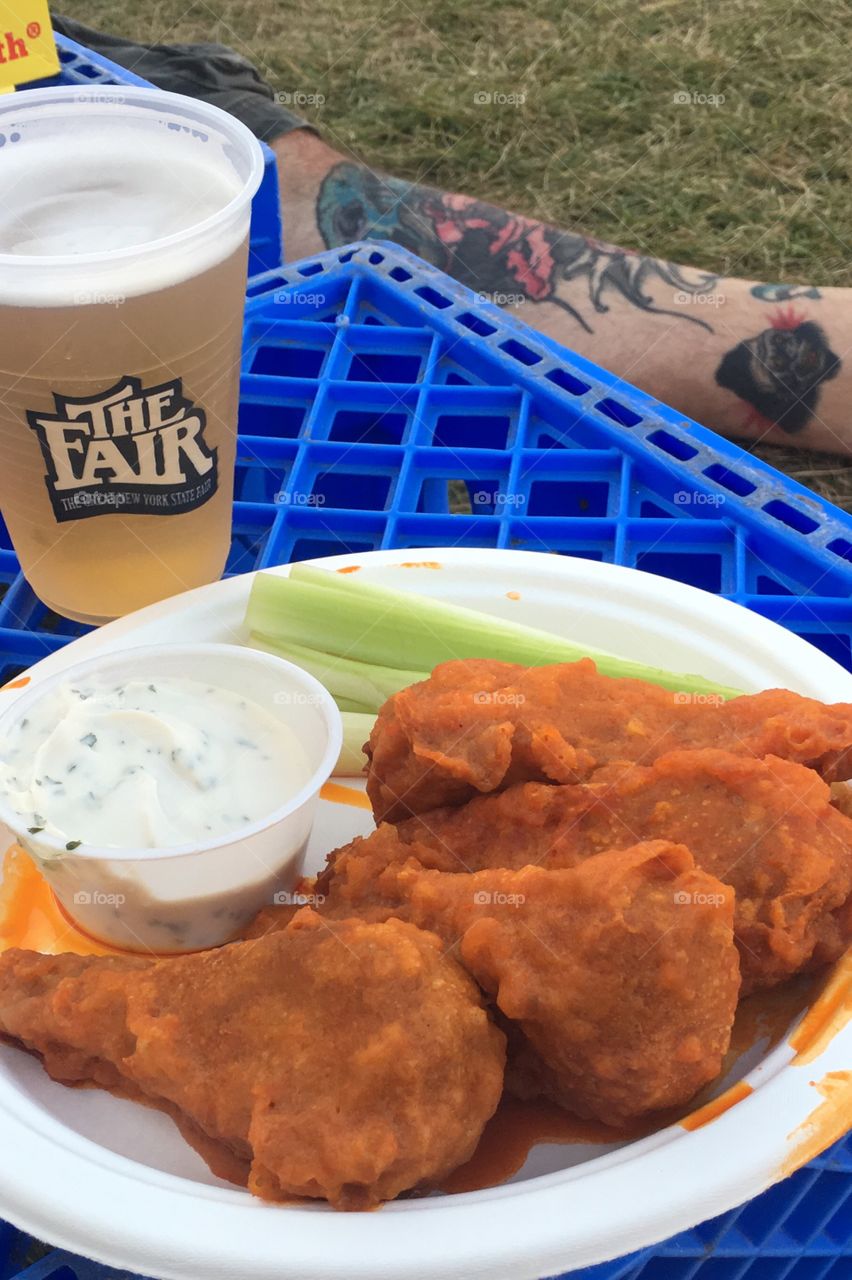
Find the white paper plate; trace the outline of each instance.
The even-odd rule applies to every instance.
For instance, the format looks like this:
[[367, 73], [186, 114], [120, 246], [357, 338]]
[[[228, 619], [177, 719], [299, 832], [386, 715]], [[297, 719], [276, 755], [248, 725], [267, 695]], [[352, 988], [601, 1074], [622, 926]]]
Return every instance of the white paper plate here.
[[[214, 1178], [164, 1116], [94, 1091], [72, 1091], [50, 1082], [36, 1061], [8, 1047], [0, 1050], [0, 1215], [37, 1236], [115, 1266], [177, 1280], [530, 1280], [610, 1259], [666, 1237], [751, 1198], [816, 1151], [802, 1144], [810, 1132], [828, 1146], [852, 1116], [852, 1025], [846, 1025], [803, 1062], [785, 1041], [752, 1067], [746, 1078], [755, 1091], [710, 1123], [689, 1133], [680, 1124], [623, 1147], [541, 1146], [511, 1182], [489, 1191], [397, 1202], [368, 1214], [337, 1214], [324, 1206], [269, 1206]], [[409, 552], [389, 551], [322, 561], [331, 568], [358, 563], [365, 580], [413, 589], [536, 625], [637, 660], [703, 674], [748, 691], [779, 685], [829, 701], [852, 701], [852, 675], [805, 642], [755, 614], [698, 590], [628, 568], [535, 553], [452, 548]], [[158, 642], [199, 640], [243, 642], [242, 619], [251, 579], [246, 575], [175, 597], [86, 636], [31, 669], [33, 680], [97, 651]], [[329, 848], [372, 826], [366, 810], [325, 802], [309, 853], [309, 870], [317, 869]]]

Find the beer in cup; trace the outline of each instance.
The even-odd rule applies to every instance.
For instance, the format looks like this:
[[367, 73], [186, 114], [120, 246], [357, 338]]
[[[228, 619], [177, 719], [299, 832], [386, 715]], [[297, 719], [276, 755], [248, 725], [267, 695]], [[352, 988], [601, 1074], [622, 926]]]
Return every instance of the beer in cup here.
[[0, 101], [0, 508], [24, 574], [41, 600], [64, 616], [96, 624], [221, 576], [230, 541], [241, 341], [251, 200], [263, 173], [263, 156], [258, 142], [241, 123], [213, 106], [153, 89], [96, 86], [29, 90]]

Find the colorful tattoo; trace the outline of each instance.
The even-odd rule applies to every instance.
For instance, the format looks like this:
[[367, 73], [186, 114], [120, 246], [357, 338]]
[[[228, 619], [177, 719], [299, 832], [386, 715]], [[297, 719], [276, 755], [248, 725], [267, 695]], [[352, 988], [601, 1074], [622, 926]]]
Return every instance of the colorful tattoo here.
[[763, 283], [752, 286], [750, 293], [762, 302], [779, 303], [803, 298], [815, 300], [821, 300], [820, 290], [813, 286], [793, 285], [777, 283]]
[[317, 223], [327, 247], [337, 247], [359, 239], [384, 239], [400, 244], [473, 289], [488, 293], [493, 300], [514, 299], [554, 303], [570, 314], [587, 332], [593, 332], [587, 317], [559, 292], [560, 286], [577, 279], [586, 281], [589, 305], [599, 314], [609, 311], [607, 299], [619, 296], [644, 312], [681, 317], [712, 332], [711, 325], [697, 317], [657, 306], [648, 289], [653, 285], [667, 285], [676, 295], [699, 296], [712, 289], [719, 277], [698, 271], [691, 280], [680, 267], [508, 212], [486, 203], [391, 178], [381, 178], [363, 166], [341, 161], [324, 178], [317, 200]]
[[841, 363], [840, 358], [830, 349], [824, 332], [820, 326], [789, 307], [780, 309], [772, 319], [770, 327], [753, 338], [743, 341], [725, 355], [715, 375], [717, 383], [749, 403], [754, 409], [745, 425], [767, 427], [774, 425], [791, 435], [801, 431], [809, 422], [815, 410], [822, 384], [838, 375]]

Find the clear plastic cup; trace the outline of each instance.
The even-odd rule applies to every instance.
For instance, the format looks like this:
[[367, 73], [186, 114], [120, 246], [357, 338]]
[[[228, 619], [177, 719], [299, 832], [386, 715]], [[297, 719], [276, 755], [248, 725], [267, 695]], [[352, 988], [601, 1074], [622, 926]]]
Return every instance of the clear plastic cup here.
[[181, 96], [144, 88], [92, 86], [29, 90], [0, 101], [0, 507], [23, 570], [38, 596], [55, 611], [79, 620], [98, 623], [221, 576], [230, 541], [240, 354], [251, 200], [263, 176], [263, 150], [245, 126], [218, 108]]
[[35, 683], [0, 716], [0, 747], [16, 725], [33, 714], [34, 706], [62, 686], [77, 687], [92, 678], [120, 681], [182, 676], [232, 692], [264, 709], [296, 735], [307, 762], [307, 781], [292, 792], [283, 783], [278, 807], [257, 820], [222, 835], [168, 848], [100, 848], [82, 841], [72, 849], [54, 835], [29, 829], [4, 792], [0, 792], [0, 824], [34, 861], [69, 917], [91, 936], [127, 950], [163, 953], [192, 951], [216, 946], [234, 937], [261, 908], [271, 905], [292, 889], [300, 873], [321, 790], [336, 765], [342, 741], [342, 718], [330, 694], [312, 676], [279, 657], [251, 649], [225, 644], [178, 644], [135, 648], [98, 656]]

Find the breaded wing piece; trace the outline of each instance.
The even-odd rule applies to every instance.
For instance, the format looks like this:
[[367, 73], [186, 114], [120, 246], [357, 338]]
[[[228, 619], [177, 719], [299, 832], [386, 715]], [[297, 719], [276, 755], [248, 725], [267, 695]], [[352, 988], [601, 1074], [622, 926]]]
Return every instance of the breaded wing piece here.
[[[351, 917], [377, 923], [393, 918], [409, 922], [410, 918], [394, 872], [385, 880], [381, 876], [389, 867], [417, 858], [417, 866], [453, 871], [458, 869], [457, 861], [451, 857], [446, 858], [429, 847], [402, 843], [396, 826], [383, 824], [365, 837], [358, 837], [328, 855], [326, 866], [313, 883], [305, 881], [305, 892], [310, 894], [320, 915], [342, 921]], [[285, 929], [292, 918], [292, 906], [275, 904], [260, 911], [242, 934], [247, 939], [262, 937], [268, 933]]]
[[522, 781], [576, 783], [588, 780], [596, 770], [615, 760], [650, 764], [660, 755], [682, 748], [716, 747], [740, 755], [762, 757], [769, 754], [814, 768], [829, 782], [852, 775], [852, 704], [827, 705], [784, 690], [772, 690], [723, 702], [702, 701], [641, 681], [600, 676], [590, 658], [574, 663], [525, 668], [491, 661], [458, 661], [438, 665], [430, 678], [396, 693], [382, 708], [368, 743], [368, 791], [377, 821], [397, 821], [440, 806], [461, 804], [476, 794], [492, 792]]
[[840, 957], [850, 941], [850, 896], [852, 892], [852, 821], [831, 804], [831, 789], [813, 770], [771, 756], [760, 760], [710, 748], [668, 753], [647, 766], [614, 764], [597, 772], [591, 785], [562, 787], [530, 783], [471, 800], [466, 806], [437, 809], [398, 825], [401, 840], [416, 843], [418, 860], [449, 869], [476, 871], [488, 867], [570, 867], [601, 851], [651, 839], [668, 839], [688, 846], [701, 867], [736, 890], [735, 932], [741, 955], [743, 994], [780, 983], [804, 968], [821, 966]]
[[442, 955], [438, 939], [402, 923], [327, 922], [306, 908], [286, 929], [255, 940], [171, 960], [109, 959], [10, 951], [0, 957], [0, 1036], [38, 1054], [52, 1078], [67, 1084], [88, 1083], [159, 1106], [246, 1165], [250, 1191], [270, 1201], [297, 1196], [324, 1197], [339, 1209], [366, 1209], [410, 1189], [433, 1184], [470, 1157], [502, 1093], [505, 1037], [491, 1022], [474, 983], [452, 958]]
[[616, 1125], [646, 1113], [683, 1104], [719, 1073], [728, 1044], [740, 987], [738, 955], [733, 939], [733, 892], [696, 866], [688, 848], [658, 840], [591, 858], [572, 869], [488, 870], [466, 875], [424, 869], [415, 857], [401, 863], [399, 836], [387, 826], [370, 837], [354, 843], [334, 861], [322, 910], [330, 917], [364, 911], [374, 918], [397, 916], [439, 933], [506, 1016], [519, 1026], [539, 1065], [534, 1083], [527, 1074], [526, 1091], [537, 1090], [572, 1111]]

